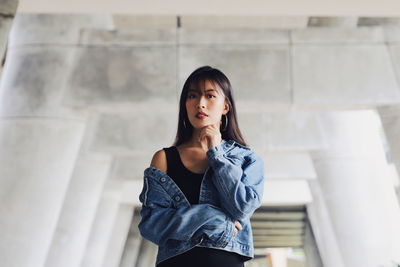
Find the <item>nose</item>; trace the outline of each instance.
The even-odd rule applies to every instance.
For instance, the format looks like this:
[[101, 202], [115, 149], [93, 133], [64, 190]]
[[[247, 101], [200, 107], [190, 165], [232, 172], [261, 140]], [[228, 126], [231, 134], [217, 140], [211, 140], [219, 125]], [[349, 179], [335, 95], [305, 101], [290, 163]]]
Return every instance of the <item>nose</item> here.
[[205, 99], [203, 102], [203, 97], [202, 95], [199, 99], [198, 103], [197, 103], [196, 107], [198, 108], [202, 107], [200, 108], [205, 108]]

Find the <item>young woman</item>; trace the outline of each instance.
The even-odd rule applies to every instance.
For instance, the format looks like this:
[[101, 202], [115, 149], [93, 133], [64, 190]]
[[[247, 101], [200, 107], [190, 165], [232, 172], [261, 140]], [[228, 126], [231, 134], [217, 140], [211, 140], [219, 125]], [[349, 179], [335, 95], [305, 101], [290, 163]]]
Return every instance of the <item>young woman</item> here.
[[187, 79], [181, 92], [179, 118], [176, 140], [172, 146], [163, 148], [155, 153], [148, 168], [144, 172], [144, 186], [139, 198], [142, 204], [141, 217], [139, 228], [141, 235], [159, 246], [156, 267], [202, 266], [213, 267], [244, 267], [244, 262], [254, 257], [250, 215], [261, 205], [264, 181], [264, 165], [262, 159], [246, 145], [238, 126], [231, 85], [227, 77], [220, 70], [207, 66], [195, 70]]

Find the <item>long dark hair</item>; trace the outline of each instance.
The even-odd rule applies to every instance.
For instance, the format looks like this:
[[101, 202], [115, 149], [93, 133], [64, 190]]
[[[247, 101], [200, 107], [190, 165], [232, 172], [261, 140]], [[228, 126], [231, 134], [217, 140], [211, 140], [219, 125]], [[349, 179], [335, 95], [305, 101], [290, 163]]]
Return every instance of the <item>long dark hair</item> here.
[[[193, 127], [187, 117], [186, 102], [189, 87], [190, 88], [197, 90], [204, 87], [205, 81], [208, 80], [218, 84], [223, 91], [226, 99], [229, 106], [229, 110], [227, 114], [228, 123], [225, 130], [220, 130], [222, 139], [227, 140], [233, 140], [245, 146], [249, 146], [245, 142], [238, 125], [235, 105], [233, 97], [231, 83], [224, 73], [217, 69], [209, 66], [204, 66], [198, 68], [191, 73], [185, 82], [180, 97], [179, 106], [178, 127], [176, 137], [173, 145], [177, 146], [186, 142], [192, 137]], [[224, 128], [226, 121], [220, 125]]]

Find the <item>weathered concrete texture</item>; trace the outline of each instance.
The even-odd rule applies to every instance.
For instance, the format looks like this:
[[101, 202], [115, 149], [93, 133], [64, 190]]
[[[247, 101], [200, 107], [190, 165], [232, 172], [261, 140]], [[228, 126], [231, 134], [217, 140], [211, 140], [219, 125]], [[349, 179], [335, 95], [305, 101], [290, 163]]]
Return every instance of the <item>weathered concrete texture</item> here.
[[316, 179], [316, 174], [313, 165], [312, 161], [309, 154], [305, 152], [292, 152], [284, 153], [286, 152], [273, 151], [275, 152], [265, 153], [261, 154], [267, 169], [266, 174], [266, 179], [305, 179], [309, 180]]
[[3, 67], [3, 63], [5, 59], [6, 53], [5, 51], [7, 46], [9, 33], [11, 28], [15, 13], [17, 9], [19, 1], [17, 0], [0, 0], [0, 81], [1, 79]]
[[139, 15], [117, 14], [112, 15], [114, 27], [117, 29], [137, 29], [135, 28], [144, 29], [152, 29], [157, 28], [155, 29], [166, 28], [177, 28], [177, 15], [160, 15], [162, 14], [154, 15]]
[[0, 234], [1, 238], [0, 247], [0, 258], [3, 266], [12, 267], [28, 266], [37, 267], [43, 266], [59, 216], [64, 198], [74, 166], [84, 128], [84, 122], [75, 120], [47, 119], [4, 119], [0, 120], [0, 145], [1, 149], [0, 158], [0, 208], [1, 213], [0, 220]]
[[145, 239], [142, 239], [139, 255], [140, 255], [137, 259], [135, 266], [136, 267], [144, 267], [155, 266], [158, 247], [153, 243]]
[[[330, 149], [313, 152], [312, 156], [322, 194], [328, 210], [344, 266], [362, 266], [371, 267], [389, 265], [391, 261], [400, 262], [400, 238], [400, 212], [397, 199], [393, 187], [393, 182], [388, 176], [388, 167], [381, 141], [379, 119], [373, 111], [369, 110], [332, 112], [324, 114], [323, 125], [324, 133], [330, 144]], [[328, 244], [325, 236], [319, 236], [322, 243]], [[337, 264], [326, 264], [326, 266], [337, 266]]]
[[289, 30], [285, 29], [189, 29], [181, 28], [179, 31], [178, 40], [180, 45], [208, 45], [212, 46], [222, 44], [226, 45], [229, 44], [245, 44], [249, 45], [268, 44], [289, 44]]
[[261, 128], [258, 123], [258, 129], [266, 132], [267, 145], [266, 150], [271, 151], [279, 150], [280, 151], [302, 151], [322, 149], [326, 147], [326, 143], [322, 134], [318, 114], [307, 112], [299, 112], [275, 113], [271, 113], [265, 117], [264, 122], [265, 127]]
[[307, 27], [332, 27], [349, 28], [353, 28], [357, 26], [358, 18], [357, 16], [348, 16], [342, 17], [338, 16], [324, 17], [318, 17], [314, 16], [309, 18]]
[[162, 100], [168, 102], [176, 100], [176, 48], [171, 47], [90, 47], [80, 48], [75, 55], [73, 69], [69, 78], [64, 101], [69, 105], [76, 106], [83, 106], [116, 102], [123, 103], [133, 102], [133, 103], [157, 100]]
[[[259, 112], [255, 113], [238, 113], [239, 124], [250, 146], [257, 152], [261, 154], [265, 151], [302, 151], [318, 149], [324, 147], [325, 145], [323, 138], [320, 132], [318, 117], [315, 113], [309, 112], [275, 112], [263, 113]], [[257, 124], [257, 128], [253, 126]]]
[[379, 43], [383, 44], [385, 38], [384, 29], [381, 27], [365, 27], [361, 28], [312, 28], [292, 30], [291, 29], [290, 34], [291, 40], [293, 44], [300, 44], [304, 43], [313, 44], [356, 44], [354, 45], [365, 43], [371, 44], [375, 43]]
[[47, 256], [46, 264], [43, 266], [51, 267], [55, 266], [60, 267], [79, 267], [83, 257], [83, 253], [87, 243], [94, 218], [97, 205], [99, 201], [107, 177], [110, 169], [111, 158], [107, 155], [85, 154], [81, 154], [77, 159], [74, 171], [69, 184], [62, 209], [53, 238], [51, 246]]
[[1, 0], [0, 3], [0, 14], [14, 16], [15, 13], [17, 9], [19, 2], [18, 0]]
[[91, 232], [88, 240], [87, 245], [81, 265], [83, 267], [98, 267], [103, 265], [107, 252], [107, 247], [110, 241], [114, 225], [117, 218], [120, 203], [123, 181], [107, 180], [99, 203], [97, 209], [94, 221], [92, 225]]
[[323, 45], [325, 46], [309, 45], [294, 45], [293, 50], [293, 80], [294, 104], [302, 106], [313, 105], [317, 105], [322, 108], [328, 105], [332, 105], [339, 107], [355, 108], [365, 106], [374, 106], [378, 104], [400, 103], [400, 91], [396, 79], [394, 71], [386, 45], [378, 45], [361, 44], [355, 46]]
[[386, 26], [381, 28], [384, 30], [385, 35], [385, 39], [389, 46], [389, 48], [391, 44], [399, 44], [400, 42], [400, 27], [398, 26]]
[[311, 225], [318, 250], [320, 256], [324, 267], [346, 267], [343, 261], [338, 241], [338, 236], [333, 226], [333, 219], [330, 214], [324, 197], [324, 193], [321, 188], [318, 180], [314, 180], [308, 181], [309, 186], [313, 199], [313, 201], [307, 204], [307, 215]]
[[97, 29], [81, 30], [79, 44], [84, 45], [103, 45], [108, 46], [112, 45], [117, 46], [154, 46], [158, 47], [163, 46], [175, 46], [177, 39], [177, 29], [145, 29], [141, 28], [139, 29], [121, 29], [111, 31], [102, 29]]
[[8, 51], [8, 57], [0, 85], [3, 92], [0, 101], [0, 112], [1, 116], [44, 116], [61, 117], [80, 118], [84, 113], [72, 109], [61, 106], [61, 97], [66, 81], [66, 74], [71, 69], [70, 60], [74, 49], [66, 47], [60, 48], [24, 47], [26, 48], [13, 48]]
[[307, 27], [308, 16], [254, 16], [226, 15], [222, 16], [218, 15], [181, 15], [181, 27], [184, 28], [213, 29], [218, 28], [228, 29], [230, 28], [241, 29], [250, 28], [248, 29], [261, 28], [271, 28], [282, 29], [299, 28], [303, 28]]
[[[238, 124], [245, 140], [247, 143], [247, 145], [255, 150], [255, 152], [262, 153], [267, 146], [267, 142], [266, 138], [267, 136], [265, 131], [259, 130], [265, 128], [264, 122], [264, 118], [266, 115], [260, 112], [250, 113], [241, 112], [237, 112], [237, 116]], [[256, 128], [253, 126], [255, 125], [259, 126]], [[235, 92], [233, 92], [234, 96], [235, 98]], [[238, 107], [236, 107], [239, 111]]]
[[38, 14], [18, 13], [15, 18], [13, 27], [10, 33], [10, 46], [26, 45], [33, 44], [40, 44], [65, 45], [69, 44], [74, 45], [78, 43], [80, 30], [88, 28], [97, 28], [112, 29], [112, 19], [111, 15], [95, 14], [88, 15], [82, 14]]
[[119, 267], [121, 261], [124, 248], [128, 235], [131, 223], [132, 223], [132, 216], [134, 209], [133, 205], [129, 204], [120, 204], [117, 216], [115, 221], [110, 239], [108, 245], [105, 259], [102, 266], [105, 267]]
[[176, 113], [168, 111], [161, 111], [162, 113], [147, 112], [131, 114], [103, 114], [98, 120], [98, 125], [91, 144], [92, 151], [101, 151], [119, 155], [127, 154], [142, 150], [151, 151], [155, 151], [160, 149], [173, 140], [176, 134], [177, 120]]
[[141, 238], [138, 228], [138, 225], [141, 219], [139, 212], [139, 210], [135, 210], [130, 228], [126, 243], [125, 244], [124, 251], [121, 258], [120, 267], [130, 267], [135, 266], [136, 260], [136, 259], [140, 257], [139, 253], [140, 245], [142, 240], [142, 236]]
[[[389, 52], [391, 56], [392, 64], [393, 68], [394, 68], [398, 84], [400, 84], [400, 44], [396, 44], [394, 45], [390, 45], [389, 48]], [[398, 89], [398, 92], [400, 92], [400, 89]]]
[[[143, 177], [142, 177], [144, 169], [150, 166], [151, 161], [152, 157], [156, 151], [147, 151], [147, 150], [142, 153], [138, 152], [128, 156], [118, 156], [114, 159], [114, 163], [112, 168], [111, 177], [126, 180], [138, 180], [142, 181]], [[168, 143], [162, 146], [169, 147]], [[162, 149], [160, 146], [158, 149]]]
[[1, 79], [3, 68], [3, 62], [5, 61], [6, 57], [6, 50], [8, 39], [9, 32], [14, 18], [0, 17], [0, 81]]
[[263, 104], [268, 103], [286, 103], [290, 102], [290, 67], [289, 63], [290, 59], [289, 52], [289, 47], [285, 45], [275, 45], [259, 47], [231, 45], [222, 45], [218, 46], [208, 47], [181, 46], [179, 50], [179, 56], [180, 60], [179, 69], [179, 85], [182, 86], [187, 77], [194, 69], [203, 65], [210, 65], [222, 70], [230, 79], [233, 89], [234, 96], [237, 102], [253, 103], [263, 99]]
[[308, 217], [306, 217], [305, 220], [305, 227], [304, 242], [304, 246], [303, 246], [306, 262], [307, 264], [304, 266], [311, 267], [323, 267], [322, 259], [321, 259], [317, 244], [316, 243], [315, 237]]
[[381, 119], [382, 125], [387, 142], [389, 146], [390, 160], [395, 164], [397, 169], [397, 172], [400, 176], [400, 116], [400, 104], [395, 106], [382, 106], [377, 108], [378, 113]]
[[398, 17], [359, 17], [358, 21], [357, 26], [378, 26], [376, 25], [385, 26], [400, 26], [400, 18]]

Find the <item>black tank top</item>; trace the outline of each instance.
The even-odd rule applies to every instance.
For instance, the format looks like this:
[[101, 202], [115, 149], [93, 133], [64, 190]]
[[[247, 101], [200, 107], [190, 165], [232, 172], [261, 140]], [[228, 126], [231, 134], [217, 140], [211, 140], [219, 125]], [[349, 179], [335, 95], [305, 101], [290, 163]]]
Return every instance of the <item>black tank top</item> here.
[[[156, 267], [185, 267], [190, 266], [197, 267], [195, 266], [220, 267], [244, 267], [243, 258], [239, 254], [223, 250], [205, 247], [193, 247], [193, 248], [181, 254], [172, 257], [158, 264]], [[167, 148], [163, 148], [166, 154], [167, 160], [167, 173], [175, 182], [188, 200], [190, 204], [198, 204], [199, 202], [200, 187], [204, 173], [195, 173], [187, 169], [183, 164], [176, 146], [172, 146]]]

